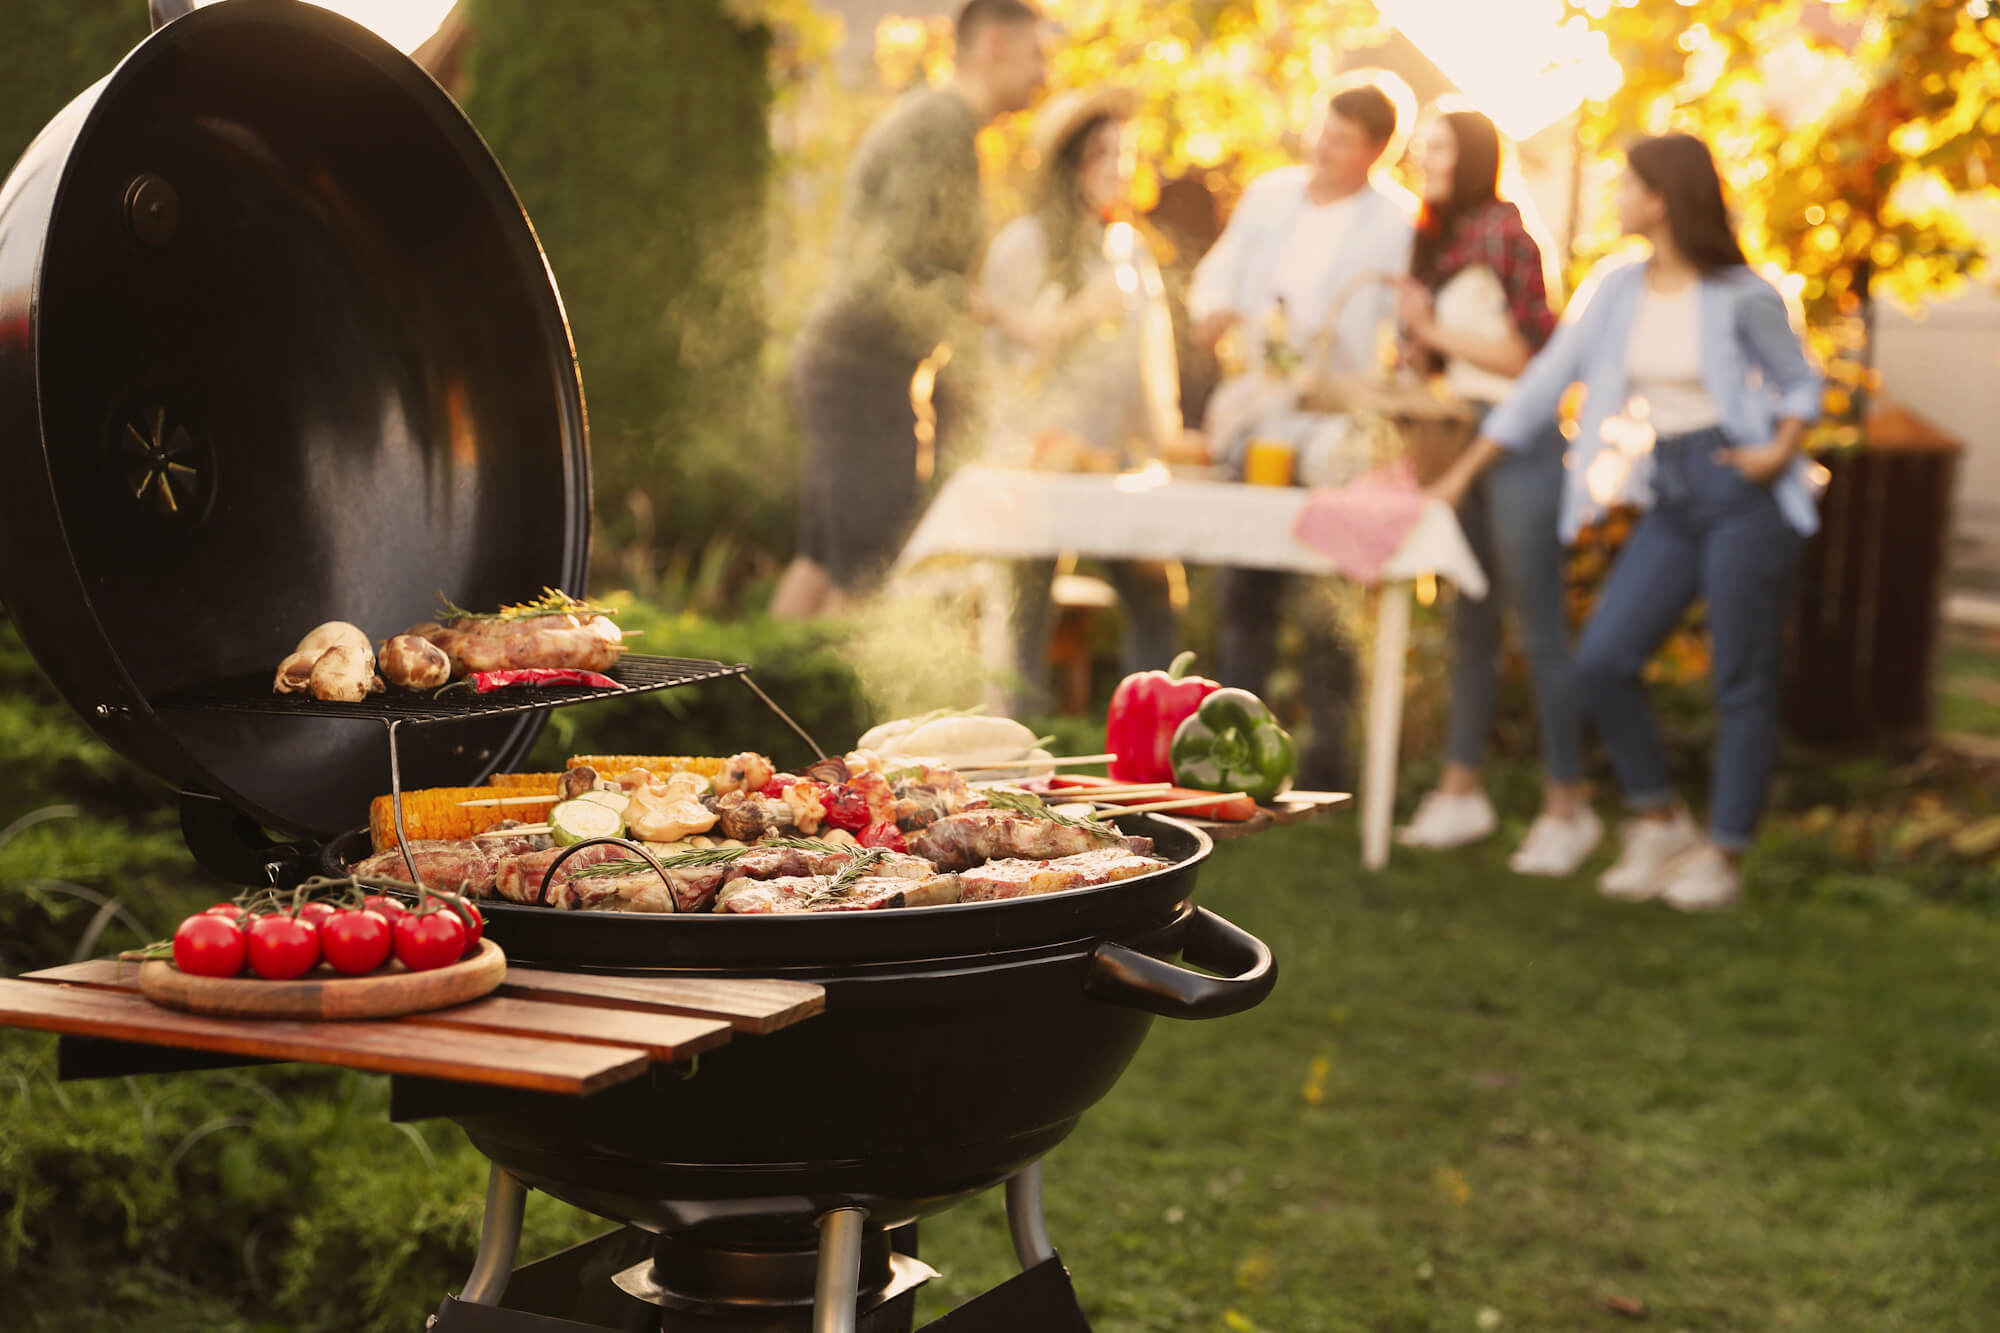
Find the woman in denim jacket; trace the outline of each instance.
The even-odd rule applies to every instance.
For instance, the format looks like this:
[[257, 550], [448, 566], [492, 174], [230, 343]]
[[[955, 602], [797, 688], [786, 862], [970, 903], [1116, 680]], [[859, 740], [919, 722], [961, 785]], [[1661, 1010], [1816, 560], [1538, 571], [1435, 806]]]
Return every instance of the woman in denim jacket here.
[[[1818, 414], [1823, 382], [1807, 359], [1779, 292], [1748, 268], [1729, 221], [1717, 172], [1705, 143], [1672, 133], [1634, 144], [1618, 199], [1622, 226], [1651, 243], [1650, 258], [1594, 273], [1595, 293], [1579, 293], [1564, 324], [1523, 374], [1513, 395], [1484, 421], [1481, 436], [1432, 492], [1455, 503], [1486, 465], [1537, 440], [1570, 383], [1582, 381], [1586, 395], [1562, 495], [1560, 530], [1565, 540], [1614, 504], [1637, 504], [1647, 510], [1619, 556], [1576, 653], [1573, 670], [1637, 819], [1629, 827], [1620, 859], [1599, 879], [1600, 893], [1627, 900], [1661, 899], [1680, 910], [1724, 909], [1741, 895], [1740, 856], [1752, 841], [1768, 788], [1778, 740], [1780, 651], [1790, 587], [1806, 540], [1818, 526], [1812, 464], [1801, 455], [1801, 437]], [[1672, 790], [1664, 748], [1646, 701], [1640, 673], [1697, 596], [1706, 598], [1719, 722], [1707, 835], [1693, 824]]]

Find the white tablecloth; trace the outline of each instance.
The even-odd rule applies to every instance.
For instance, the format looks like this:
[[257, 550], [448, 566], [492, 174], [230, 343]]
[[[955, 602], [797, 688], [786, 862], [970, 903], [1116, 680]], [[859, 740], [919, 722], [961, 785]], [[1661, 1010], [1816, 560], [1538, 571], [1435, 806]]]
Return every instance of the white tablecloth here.
[[[1176, 479], [1156, 465], [1145, 471], [1121, 475], [1044, 473], [983, 467], [964, 467], [945, 484], [907, 543], [897, 562], [907, 568], [934, 556], [955, 555], [999, 559], [1046, 558], [1069, 552], [1100, 558], [1151, 559], [1340, 575], [1335, 564], [1291, 535], [1309, 493], [1299, 488]], [[1380, 869], [1388, 858], [1410, 611], [1408, 581], [1427, 573], [1450, 580], [1466, 596], [1484, 598], [1488, 582], [1450, 507], [1432, 500], [1380, 573], [1384, 589], [1377, 608], [1375, 658], [1369, 690], [1362, 810], [1364, 865]], [[997, 620], [981, 635], [997, 665], [1006, 661], [1005, 604], [989, 601], [987, 618]]]
[[[1293, 538], [1292, 528], [1308, 497], [1304, 489], [1173, 479], [1162, 469], [1118, 475], [1050, 473], [966, 466], [945, 484], [903, 549], [898, 563], [908, 567], [930, 557], [951, 554], [1006, 559], [1054, 557], [1069, 552], [1096, 558], [1152, 559], [1325, 574], [1340, 573], [1328, 559]], [[1433, 501], [1383, 570], [1386, 580], [1411, 579], [1431, 572], [1475, 599], [1486, 596], [1487, 580], [1449, 506]]]

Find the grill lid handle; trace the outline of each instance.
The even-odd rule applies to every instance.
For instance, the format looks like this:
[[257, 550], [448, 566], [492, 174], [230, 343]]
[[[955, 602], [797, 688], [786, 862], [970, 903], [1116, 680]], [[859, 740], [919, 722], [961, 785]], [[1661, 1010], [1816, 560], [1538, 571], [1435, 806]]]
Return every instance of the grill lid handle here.
[[1196, 908], [1189, 921], [1182, 951], [1184, 961], [1220, 973], [1212, 977], [1108, 940], [1096, 947], [1084, 983], [1085, 992], [1095, 998], [1171, 1018], [1202, 1019], [1229, 1016], [1254, 1007], [1268, 997], [1278, 977], [1274, 955], [1263, 941], [1206, 908]]

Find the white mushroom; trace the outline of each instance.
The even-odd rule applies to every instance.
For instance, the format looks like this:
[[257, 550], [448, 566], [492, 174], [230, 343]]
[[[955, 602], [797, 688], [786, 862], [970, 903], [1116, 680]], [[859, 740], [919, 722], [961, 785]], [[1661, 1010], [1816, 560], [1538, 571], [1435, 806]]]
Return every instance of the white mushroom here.
[[449, 656], [439, 647], [426, 639], [410, 634], [404, 634], [388, 639], [379, 658], [379, 673], [391, 684], [411, 690], [433, 689], [450, 680], [451, 665]]
[[295, 651], [282, 662], [275, 675], [273, 687], [274, 691], [281, 694], [301, 692], [307, 688], [318, 655]]
[[716, 825], [718, 815], [691, 797], [660, 787], [643, 789], [633, 794], [624, 811], [627, 828], [633, 837], [649, 843], [675, 841], [706, 833]]
[[345, 645], [326, 649], [314, 664], [309, 681], [310, 691], [315, 699], [326, 701], [360, 702], [369, 694], [383, 690], [383, 684], [373, 670], [372, 653], [364, 657]]
[[368, 636], [355, 625], [340, 620], [322, 623], [301, 639], [294, 652], [298, 654], [310, 654], [315, 661], [326, 649], [337, 646], [351, 647], [372, 660], [374, 650]]

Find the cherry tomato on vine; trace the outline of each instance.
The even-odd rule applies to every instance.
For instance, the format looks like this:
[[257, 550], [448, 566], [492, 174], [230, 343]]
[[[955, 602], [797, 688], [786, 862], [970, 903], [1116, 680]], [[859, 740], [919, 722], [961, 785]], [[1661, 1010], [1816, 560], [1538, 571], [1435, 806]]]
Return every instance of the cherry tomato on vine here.
[[245, 931], [251, 969], [260, 977], [271, 980], [289, 980], [302, 976], [317, 964], [320, 952], [317, 931], [312, 925], [285, 914], [274, 914], [254, 918]]
[[454, 901], [447, 901], [446, 909], [457, 915], [466, 929], [465, 953], [469, 954], [478, 950], [483, 935], [484, 921], [483, 915], [475, 903], [465, 897]]
[[379, 913], [365, 908], [335, 910], [318, 927], [321, 952], [329, 965], [342, 974], [358, 975], [374, 971], [387, 961], [393, 946], [393, 933], [389, 921]]
[[317, 928], [322, 926], [325, 920], [337, 910], [334, 904], [320, 900], [313, 900], [305, 903], [298, 909], [297, 915], [300, 920], [307, 922]]
[[430, 970], [446, 966], [458, 960], [465, 950], [468, 931], [462, 919], [451, 910], [434, 910], [418, 913], [406, 913], [393, 922], [394, 945], [397, 958], [412, 971]]
[[185, 919], [174, 933], [172, 946], [174, 965], [181, 971], [192, 975], [218, 977], [233, 977], [243, 969], [247, 947], [244, 932], [231, 920], [209, 912], [204, 912]]
[[240, 916], [244, 910], [240, 904], [229, 902], [219, 902], [203, 910], [202, 915], [214, 915], [234, 920]]
[[366, 896], [363, 901], [363, 907], [379, 913], [392, 923], [400, 916], [407, 914], [409, 909], [398, 899], [378, 894]]

